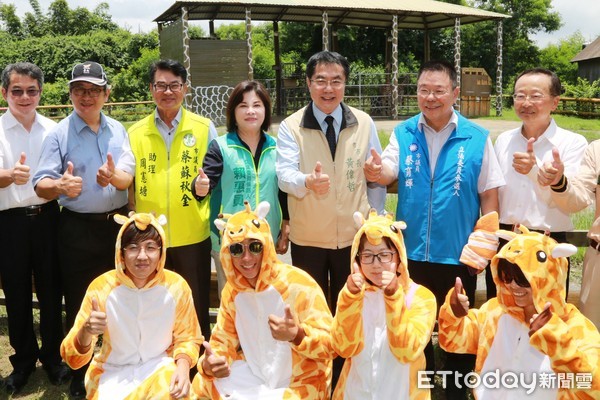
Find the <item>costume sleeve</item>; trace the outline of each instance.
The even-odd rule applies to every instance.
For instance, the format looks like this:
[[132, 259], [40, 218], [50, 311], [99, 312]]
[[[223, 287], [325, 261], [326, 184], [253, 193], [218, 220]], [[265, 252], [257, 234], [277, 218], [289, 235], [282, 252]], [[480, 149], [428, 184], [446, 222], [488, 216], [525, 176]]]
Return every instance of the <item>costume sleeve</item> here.
[[96, 281], [100, 278], [96, 278], [87, 290], [80, 309], [77, 315], [74, 323], [67, 335], [62, 341], [60, 350], [62, 359], [73, 369], [78, 369], [84, 366], [91, 360], [94, 353], [94, 348], [98, 338], [97, 336], [93, 336], [92, 342], [87, 352], [83, 353], [78, 352], [76, 347], [77, 335], [86, 322], [88, 317], [91, 313], [92, 309], [92, 299], [96, 297], [100, 310], [105, 310], [105, 303], [106, 295], [100, 291], [94, 289]]
[[332, 345], [336, 353], [342, 357], [349, 358], [358, 354], [364, 349], [363, 326], [363, 320], [362, 316], [363, 310], [364, 288], [358, 294], [352, 294], [345, 284], [338, 296], [337, 309], [333, 321], [331, 330], [332, 340]]
[[305, 335], [299, 345], [289, 344], [301, 355], [309, 359], [318, 360], [330, 360], [336, 356], [331, 343], [331, 333], [332, 315], [321, 289], [315, 281], [312, 280], [306, 284], [300, 285], [303, 287], [295, 297], [293, 306], [293, 310], [296, 314], [301, 327], [303, 328]]
[[563, 212], [572, 213], [580, 211], [593, 203], [600, 173], [600, 141], [595, 141], [586, 148], [580, 168], [576, 176], [569, 177], [566, 190], [561, 192], [551, 191], [551, 195], [553, 200]]
[[455, 288], [451, 288], [447, 295], [444, 303], [440, 309], [438, 320], [439, 328], [438, 337], [440, 346], [448, 352], [459, 353], [477, 354], [477, 351], [481, 325], [480, 321], [485, 319], [485, 310], [470, 309], [466, 317], [458, 318], [454, 315], [450, 305], [450, 298]]
[[[229, 365], [235, 360], [240, 358], [237, 353], [239, 345], [239, 340], [235, 324], [235, 304], [233, 298], [231, 286], [227, 283], [223, 289], [221, 296], [221, 301], [216, 323], [212, 331], [210, 341], [211, 348], [214, 354], [218, 356], [222, 356], [226, 358]], [[214, 377], [206, 375], [202, 368], [202, 362], [205, 356], [199, 358], [197, 369], [202, 373], [204, 379], [214, 379]]]
[[573, 389], [572, 393], [577, 394], [575, 398], [596, 399], [600, 398], [600, 335], [596, 327], [571, 305], [567, 318], [559, 318], [557, 314], [553, 314], [549, 321], [531, 336], [530, 343], [551, 359], [552, 368], [555, 372], [582, 373], [591, 374], [591, 389]]
[[384, 299], [386, 311], [387, 334], [390, 349], [396, 358], [403, 363], [410, 363], [420, 356], [431, 337], [435, 323], [436, 313], [436, 304], [435, 297], [432, 292], [423, 286], [419, 286], [414, 295], [408, 308], [405, 303], [405, 293], [401, 286], [392, 296], [384, 295]]
[[184, 357], [188, 358], [191, 366], [195, 365], [198, 360], [200, 349], [204, 340], [197, 317], [193, 301], [191, 290], [184, 279], [178, 277], [176, 284], [172, 286], [173, 292], [177, 294], [176, 314], [173, 335], [173, 356], [174, 360]]

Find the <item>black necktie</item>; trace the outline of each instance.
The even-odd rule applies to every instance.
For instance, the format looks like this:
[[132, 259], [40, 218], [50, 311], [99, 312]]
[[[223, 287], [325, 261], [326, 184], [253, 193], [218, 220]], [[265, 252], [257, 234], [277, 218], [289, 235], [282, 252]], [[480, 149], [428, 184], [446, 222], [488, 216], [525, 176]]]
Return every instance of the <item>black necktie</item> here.
[[336, 145], [336, 143], [335, 130], [333, 125], [334, 119], [331, 115], [329, 115], [324, 119], [327, 124], [326, 137], [328, 142], [332, 157], [332, 159], [335, 159]]

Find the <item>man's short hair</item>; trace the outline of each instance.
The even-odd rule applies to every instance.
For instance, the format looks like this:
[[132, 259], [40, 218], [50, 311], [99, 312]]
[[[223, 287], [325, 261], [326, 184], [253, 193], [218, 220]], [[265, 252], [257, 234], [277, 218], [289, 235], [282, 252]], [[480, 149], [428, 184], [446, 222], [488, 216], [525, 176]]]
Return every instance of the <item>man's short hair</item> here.
[[310, 79], [312, 78], [315, 72], [316, 66], [319, 64], [337, 64], [342, 66], [344, 71], [346, 81], [349, 77], [350, 71], [350, 67], [348, 62], [345, 57], [336, 52], [325, 51], [321, 51], [311, 56], [307, 63], [306, 68], [306, 76]]
[[458, 86], [458, 81], [456, 69], [455, 70], [454, 65], [447, 61], [443, 60], [431, 60], [423, 63], [419, 70], [417, 80], [420, 79], [421, 75], [425, 72], [442, 72], [448, 75], [450, 79], [452, 86], [452, 90]]
[[33, 79], [37, 80], [40, 89], [41, 91], [44, 81], [44, 76], [42, 71], [37, 65], [27, 62], [19, 62], [15, 63], [9, 64], [3, 69], [1, 77], [2, 81], [2, 87], [7, 91], [10, 84], [10, 77], [13, 72], [20, 75], [24, 75], [28, 76]]
[[182, 82], [185, 84], [187, 80], [187, 71], [183, 65], [180, 62], [170, 59], [155, 61], [151, 66], [149, 72], [149, 77], [151, 85], [155, 82], [155, 75], [157, 70], [168, 71], [172, 72], [176, 76], [182, 78]]
[[549, 76], [551, 81], [550, 86], [550, 95], [555, 96], [559, 96], [562, 92], [562, 87], [560, 79], [553, 71], [539, 67], [535, 68], [529, 69], [524, 71], [518, 75], [514, 82], [513, 91], [514, 92], [515, 87], [518, 80], [522, 77], [526, 75], [532, 75], [539, 74]]

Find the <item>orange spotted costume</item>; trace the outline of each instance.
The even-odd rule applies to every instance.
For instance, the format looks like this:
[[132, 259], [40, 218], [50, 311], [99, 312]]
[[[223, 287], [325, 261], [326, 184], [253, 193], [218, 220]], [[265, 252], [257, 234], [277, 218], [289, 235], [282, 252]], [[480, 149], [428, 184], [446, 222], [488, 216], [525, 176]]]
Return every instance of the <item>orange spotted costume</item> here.
[[[184, 357], [188, 358], [191, 366], [196, 364], [203, 339], [194, 307], [190, 288], [182, 277], [171, 271], [164, 269], [166, 251], [164, 230], [151, 214], [136, 214], [129, 218], [116, 215], [115, 220], [125, 221], [118, 235], [116, 243], [115, 270], [104, 273], [94, 280], [88, 288], [80, 310], [73, 326], [61, 345], [61, 355], [71, 368], [76, 369], [83, 367], [94, 357], [86, 374], [85, 385], [88, 399], [168, 399], [171, 377], [176, 368], [175, 360]], [[121, 247], [121, 237], [126, 227], [133, 223], [142, 231], [149, 224], [155, 227], [163, 241], [162, 251], [157, 274], [144, 288], [138, 289], [124, 271], [124, 263]], [[83, 354], [77, 351], [75, 344], [77, 333], [85, 323], [92, 310], [92, 299], [97, 299], [100, 310], [107, 314], [107, 327], [103, 337], [101, 350], [94, 356], [94, 348], [98, 337], [94, 337], [89, 351]]]
[[417, 389], [418, 371], [425, 369], [425, 358], [423, 350], [429, 341], [434, 327], [436, 314], [436, 304], [435, 297], [429, 289], [415, 283], [410, 279], [407, 267], [406, 251], [401, 230], [406, 226], [402, 221], [395, 222], [390, 214], [383, 216], [378, 216], [375, 210], [371, 210], [366, 221], [360, 212], [355, 213], [355, 221], [361, 226], [354, 238], [351, 251], [351, 264], [356, 257], [362, 236], [366, 235], [368, 241], [374, 245], [379, 245], [384, 237], [390, 238], [397, 249], [400, 263], [397, 267], [399, 283], [399, 289], [391, 296], [384, 294], [383, 290], [370, 284], [367, 279], [360, 293], [352, 294], [346, 284], [339, 294], [336, 312], [332, 328], [332, 344], [337, 353], [346, 359], [332, 399], [360, 400], [373, 399], [430, 399], [429, 389]]
[[[534, 391], [528, 395], [522, 384], [517, 388], [489, 388], [484, 385], [477, 386], [474, 390], [476, 399], [600, 399], [600, 336], [595, 326], [572, 305], [565, 302], [565, 284], [567, 269], [567, 257], [577, 251], [573, 245], [559, 244], [548, 236], [533, 232], [522, 226], [521, 233], [498, 231], [500, 236], [510, 240], [491, 261], [491, 271], [499, 295], [489, 300], [479, 309], [470, 309], [464, 318], [456, 318], [450, 305], [451, 288], [440, 311], [439, 320], [439, 343], [447, 351], [477, 354], [475, 371], [482, 376], [498, 371], [502, 374], [507, 372], [524, 373], [526, 382], [537, 379]], [[498, 277], [498, 263], [502, 258], [519, 267], [531, 286], [534, 304], [538, 313], [543, 312], [546, 302], [550, 303], [551, 319], [529, 337], [530, 321], [525, 321], [523, 309], [515, 304], [514, 298]], [[559, 388], [558, 378], [570, 375], [573, 381], [571, 387]], [[544, 386], [542, 379], [554, 375], [554, 384]], [[575, 375], [588, 382], [579, 387], [575, 387]]]
[[[246, 202], [246, 209], [231, 216], [226, 215], [214, 222], [222, 233], [221, 261], [227, 280], [222, 292], [217, 322], [211, 334], [210, 344], [214, 355], [226, 357], [230, 367], [230, 376], [223, 378], [215, 378], [204, 373], [201, 358], [198, 364], [199, 373], [193, 382], [193, 389], [200, 398], [262, 399], [329, 399], [331, 376], [331, 361], [335, 354], [331, 346], [330, 331], [332, 316], [322, 291], [313, 278], [300, 269], [278, 261], [269, 226], [265, 218], [270, 205], [264, 201], [257, 206], [255, 213]], [[254, 288], [234, 267], [229, 250], [230, 244], [242, 242], [246, 238], [260, 240], [264, 245], [261, 268]], [[276, 340], [272, 336], [268, 322], [268, 315], [284, 316], [284, 305], [290, 305], [291, 311], [306, 334], [299, 345]]]

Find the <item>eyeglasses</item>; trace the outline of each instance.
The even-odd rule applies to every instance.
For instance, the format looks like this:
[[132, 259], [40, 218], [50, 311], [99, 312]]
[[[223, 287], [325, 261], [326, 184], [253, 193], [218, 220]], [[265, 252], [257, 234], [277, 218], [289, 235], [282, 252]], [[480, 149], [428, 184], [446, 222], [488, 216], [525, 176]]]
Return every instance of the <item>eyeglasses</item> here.
[[435, 99], [442, 97], [448, 93], [449, 91], [444, 89], [430, 90], [422, 88], [417, 91], [418, 95], [423, 98], [428, 98], [431, 94]]
[[253, 241], [248, 244], [240, 243], [234, 243], [229, 246], [229, 251], [232, 257], [242, 257], [245, 248], [248, 248], [249, 252], [254, 255], [258, 255], [262, 253], [264, 247], [262, 242], [258, 241]]
[[318, 78], [320, 79], [313, 79], [309, 80], [318, 88], [321, 89], [325, 88], [329, 85], [334, 89], [338, 89], [342, 87], [345, 83], [345, 81], [340, 79], [334, 79], [330, 80], [322, 79]]
[[17, 97], [22, 97], [25, 93], [29, 97], [35, 97], [39, 95], [41, 91], [37, 89], [25, 89], [27, 90], [21, 89], [12, 89], [10, 92], [12, 96]]
[[157, 256], [160, 251], [162, 247], [155, 244], [149, 244], [145, 246], [133, 244], [126, 246], [123, 250], [125, 251], [126, 255], [135, 258], [140, 254], [143, 249], [147, 256]]
[[514, 280], [517, 285], [521, 287], [531, 287], [530, 283], [524, 275], [520, 268], [507, 262], [498, 265], [498, 276], [501, 282], [508, 285]]
[[528, 100], [532, 103], [538, 103], [543, 101], [546, 97], [544, 94], [539, 93], [535, 93], [530, 95], [527, 95], [520, 93], [512, 95], [514, 102], [524, 102]]
[[183, 84], [179, 82], [175, 82], [170, 84], [162, 83], [157, 83], [153, 84], [153, 87], [155, 91], [160, 92], [165, 92], [169, 89], [171, 92], [176, 93], [181, 91], [182, 90]]
[[99, 87], [88, 88], [80, 87], [74, 87], [71, 91], [74, 96], [81, 97], [86, 96], [86, 95], [90, 97], [95, 98], [99, 97], [104, 91], [104, 89]]
[[376, 254], [372, 253], [359, 253], [359, 259], [362, 264], [370, 264], [374, 263], [375, 257], [379, 260], [380, 263], [389, 263], [393, 260], [393, 256], [397, 253], [395, 252], [381, 252]]

